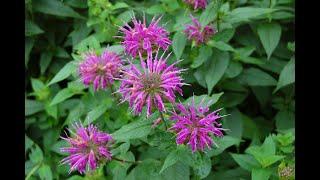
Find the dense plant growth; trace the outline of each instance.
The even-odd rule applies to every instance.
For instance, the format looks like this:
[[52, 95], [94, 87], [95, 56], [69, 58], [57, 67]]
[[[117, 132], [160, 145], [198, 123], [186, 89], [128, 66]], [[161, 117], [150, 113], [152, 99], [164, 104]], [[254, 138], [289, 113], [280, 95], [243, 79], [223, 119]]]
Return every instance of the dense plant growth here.
[[294, 150], [295, 132], [295, 77], [294, 0], [63, 0], [25, 0], [25, 65], [26, 71], [25, 98], [25, 179], [166, 179], [251, 179], [255, 180], [272, 179], [294, 179], [295, 165]]

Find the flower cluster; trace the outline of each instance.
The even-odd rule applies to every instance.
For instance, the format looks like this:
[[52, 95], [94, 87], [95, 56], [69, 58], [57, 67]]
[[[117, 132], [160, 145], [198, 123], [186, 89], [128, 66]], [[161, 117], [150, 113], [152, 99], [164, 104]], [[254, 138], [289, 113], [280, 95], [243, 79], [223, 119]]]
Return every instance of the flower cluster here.
[[188, 39], [191, 40], [195, 41], [197, 46], [198, 45], [207, 42], [212, 35], [214, 35], [217, 31], [212, 27], [208, 25], [203, 28], [202, 27], [200, 23], [196, 18], [191, 15], [190, 16], [192, 20], [193, 24], [191, 24], [187, 25], [185, 30], [184, 31], [187, 36]]
[[197, 106], [193, 103], [186, 106], [180, 103], [176, 105], [178, 112], [178, 114], [175, 110], [172, 114], [171, 119], [177, 122], [170, 128], [177, 132], [176, 144], [183, 144], [187, 143], [191, 148], [193, 153], [197, 150], [204, 151], [205, 147], [210, 148], [214, 142], [212, 139], [211, 135], [217, 136], [219, 137], [223, 136], [221, 124], [216, 121], [222, 117], [217, 113], [220, 109], [213, 112], [209, 113], [209, 108], [206, 106]]
[[207, 5], [207, 0], [185, 0], [183, 1], [192, 6], [193, 6], [194, 10], [199, 9], [205, 9]]
[[108, 86], [111, 86], [113, 83], [115, 78], [119, 76], [119, 71], [122, 65], [120, 57], [115, 53], [114, 52], [104, 51], [101, 56], [99, 56], [92, 52], [85, 55], [85, 57], [84, 61], [80, 63], [79, 68], [78, 70], [81, 77], [82, 82], [86, 85], [89, 86], [87, 85], [93, 84], [94, 90], [103, 89], [104, 89]]
[[[176, 104], [176, 93], [183, 95], [182, 86], [186, 85], [181, 77], [181, 73], [186, 69], [180, 69], [176, 66], [180, 61], [178, 60], [171, 64], [167, 62], [171, 53], [165, 56], [166, 51], [171, 43], [168, 37], [168, 32], [162, 27], [158, 25], [161, 18], [156, 19], [154, 16], [148, 27], [144, 18], [142, 22], [134, 17], [132, 18], [133, 28], [127, 24], [120, 28], [124, 35], [122, 43], [126, 53], [135, 59], [138, 54], [141, 63], [136, 63], [128, 59], [128, 63], [125, 67], [120, 57], [115, 53], [106, 50], [99, 56], [92, 52], [85, 55], [84, 61], [80, 63], [78, 71], [82, 81], [86, 86], [93, 84], [94, 90], [104, 89], [112, 86], [115, 80], [121, 80], [119, 89], [117, 91], [122, 97], [122, 102], [128, 102], [130, 107], [135, 114], [141, 114], [143, 108], [146, 107], [148, 117], [157, 109], [161, 115], [152, 126], [153, 128], [162, 121], [164, 121], [162, 112], [171, 112], [170, 119], [175, 121], [170, 129], [177, 133], [176, 140], [177, 144], [189, 144], [193, 152], [198, 151], [204, 151], [205, 147], [211, 148], [214, 143], [212, 136], [223, 136], [221, 124], [216, 121], [222, 117], [217, 113], [219, 110], [209, 113], [209, 107], [205, 106], [195, 106], [194, 101], [191, 105], [185, 106], [180, 103]], [[76, 131], [69, 130], [73, 137], [60, 137], [68, 142], [70, 146], [61, 148], [61, 151], [70, 154], [60, 162], [71, 166], [70, 172], [77, 170], [82, 174], [87, 171], [96, 169], [101, 163], [112, 160], [112, 156], [108, 146], [112, 139], [111, 135], [98, 130], [97, 127], [91, 124], [86, 128], [80, 123], [72, 125]], [[206, 42], [215, 32], [213, 28], [209, 26], [202, 28], [198, 20], [192, 16], [193, 25], [187, 25], [185, 32], [189, 39], [195, 40], [197, 44]], [[186, 2], [194, 6], [195, 9], [200, 8], [205, 8], [207, 4], [207, 0], [186, 0]], [[173, 108], [173, 112], [167, 110], [166, 103], [170, 103]], [[160, 50], [164, 50], [161, 56], [159, 54]]]
[[161, 18], [160, 16], [158, 19], [153, 18], [151, 22], [148, 27], [146, 24], [145, 17], [142, 22], [133, 17], [132, 19], [133, 27], [132, 27], [127, 24], [123, 27], [120, 27], [120, 31], [122, 31], [124, 35], [122, 43], [123, 47], [124, 46], [126, 53], [127, 53], [133, 57], [135, 57], [140, 54], [143, 55], [148, 54], [152, 54], [152, 51], [157, 49], [159, 47], [163, 49], [164, 50], [166, 50], [171, 43], [171, 42], [168, 37], [168, 32], [162, 27], [158, 25], [159, 22]]
[[101, 161], [106, 160], [111, 160], [112, 155], [108, 149], [108, 143], [112, 141], [112, 137], [109, 134], [99, 131], [96, 126], [92, 125], [92, 124], [84, 128], [82, 124], [76, 123], [74, 125], [75, 133], [71, 130], [68, 131], [75, 136], [71, 137], [60, 137], [68, 142], [70, 146], [61, 148], [61, 152], [69, 153], [69, 156], [61, 160], [61, 164], [69, 164], [71, 167], [69, 173], [75, 170], [79, 171], [82, 175], [88, 169], [92, 170], [96, 169]]

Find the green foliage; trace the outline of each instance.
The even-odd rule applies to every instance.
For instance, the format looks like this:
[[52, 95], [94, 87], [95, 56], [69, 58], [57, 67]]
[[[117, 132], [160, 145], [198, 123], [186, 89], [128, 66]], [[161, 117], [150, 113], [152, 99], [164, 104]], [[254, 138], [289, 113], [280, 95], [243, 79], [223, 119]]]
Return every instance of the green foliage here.
[[[34, 0], [25, 2], [25, 65], [26, 69], [25, 108], [25, 179], [66, 179], [70, 180], [91, 179], [210, 179], [224, 180], [245, 179], [294, 179], [295, 127], [295, 35], [294, 22], [295, 14], [294, 0], [270, 1], [265, 0], [235, 1], [209, 0], [206, 10], [193, 10], [181, 0], [157, 0], [151, 1], [129, 0]], [[133, 115], [126, 102], [119, 104], [119, 95], [115, 92], [120, 85], [117, 80], [112, 90], [94, 92], [92, 87], [85, 87], [80, 81], [77, 68], [85, 53], [89, 51], [100, 53], [106, 48], [121, 55], [125, 52], [120, 43], [118, 27], [130, 21], [133, 12], [138, 19], [142, 19], [144, 13], [148, 24], [154, 15], [163, 17], [160, 22], [170, 33], [169, 37], [172, 43], [168, 50], [173, 53], [169, 59], [170, 63], [183, 60], [176, 65], [187, 70], [182, 75], [187, 85], [183, 87], [183, 97], [177, 96], [179, 101], [184, 104], [191, 103], [193, 99], [196, 104], [208, 105], [211, 111], [222, 108], [220, 115], [226, 115], [221, 122], [226, 130], [224, 137], [212, 137], [217, 145], [202, 152], [192, 153], [188, 145], [176, 145], [174, 134], [165, 130], [165, 125], [162, 121], [156, 126], [152, 125], [161, 116], [156, 112], [146, 119], [146, 108], [140, 116]], [[113, 135], [115, 142], [112, 146], [113, 156], [129, 162], [122, 162], [113, 160], [102, 165], [95, 173], [86, 175], [68, 174], [69, 166], [58, 164], [66, 155], [58, 150], [68, 144], [58, 137], [64, 135], [64, 130], [78, 120], [86, 125], [93, 122], [98, 128]], [[190, 13], [199, 19], [201, 24], [214, 26], [218, 31], [208, 42], [196, 46], [183, 32], [185, 25], [191, 23]], [[170, 120], [168, 112], [163, 114], [167, 126], [171, 126], [174, 122]], [[167, 107], [172, 107], [168, 102]]]

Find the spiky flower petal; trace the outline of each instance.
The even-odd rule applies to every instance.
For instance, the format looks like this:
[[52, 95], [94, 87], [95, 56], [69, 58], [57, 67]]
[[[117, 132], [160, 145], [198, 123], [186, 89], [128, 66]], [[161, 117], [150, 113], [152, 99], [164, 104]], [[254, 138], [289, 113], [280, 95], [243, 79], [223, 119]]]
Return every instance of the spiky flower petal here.
[[205, 9], [207, 5], [207, 0], [185, 0], [183, 1], [192, 6], [193, 6], [194, 10], [199, 9]]
[[140, 114], [145, 104], [147, 108], [147, 117], [151, 114], [153, 106], [162, 112], [167, 110], [164, 105], [165, 100], [174, 103], [175, 101], [175, 92], [182, 94], [182, 90], [181, 88], [184, 84], [179, 74], [184, 70], [174, 67], [177, 62], [168, 66], [166, 62], [170, 54], [165, 58], [163, 58], [164, 53], [159, 59], [158, 54], [159, 48], [155, 56], [156, 57], [148, 56], [146, 61], [140, 56], [141, 65], [139, 66], [135, 65], [131, 63], [129, 67], [123, 71], [123, 75], [119, 91], [122, 95], [123, 99], [122, 101], [128, 101], [130, 106], [133, 110], [135, 114]]
[[95, 91], [99, 89], [104, 89], [107, 87], [112, 85], [114, 81], [114, 78], [119, 76], [119, 72], [121, 67], [121, 59], [116, 53], [105, 50], [101, 55], [102, 56], [99, 56], [92, 52], [85, 55], [84, 61], [79, 64], [79, 68], [78, 70], [81, 77], [82, 82], [87, 86], [91, 84], [93, 84], [94, 89]]
[[73, 125], [75, 132], [69, 130], [70, 133], [73, 134], [73, 137], [60, 137], [68, 142], [70, 146], [61, 148], [59, 151], [69, 153], [69, 156], [61, 160], [61, 164], [69, 164], [70, 168], [69, 173], [76, 170], [82, 174], [88, 170], [92, 170], [96, 169], [101, 162], [107, 160], [111, 160], [112, 156], [108, 148], [108, 144], [112, 139], [111, 135], [103, 132], [99, 131], [97, 127], [92, 124], [84, 128], [82, 124], [77, 123]]
[[178, 112], [178, 114], [175, 110], [172, 114], [170, 118], [171, 119], [176, 121], [174, 125], [170, 129], [175, 131], [177, 133], [176, 142], [178, 144], [188, 144], [191, 148], [193, 153], [198, 150], [204, 151], [205, 147], [211, 148], [212, 144], [215, 144], [211, 136], [216, 136], [220, 137], [223, 136], [223, 128], [221, 128], [221, 124], [216, 121], [222, 117], [217, 113], [219, 110], [209, 113], [209, 108], [206, 106], [197, 106], [193, 103], [186, 106], [180, 103], [176, 105]]
[[164, 50], [166, 50], [171, 43], [171, 42], [168, 37], [169, 33], [162, 27], [158, 25], [159, 22], [161, 18], [160, 16], [157, 20], [154, 16], [148, 27], [147, 26], [144, 16], [143, 22], [142, 22], [134, 17], [132, 19], [133, 27], [132, 27], [127, 24], [126, 23], [124, 27], [120, 27], [120, 31], [122, 31], [124, 35], [122, 43], [123, 47], [124, 46], [126, 53], [130, 54], [133, 58], [140, 54], [142, 55], [151, 54], [153, 50], [160, 48]]
[[187, 36], [188, 39], [196, 42], [196, 45], [199, 45], [208, 41], [212, 35], [213, 36], [217, 31], [214, 28], [209, 25], [205, 26], [202, 30], [202, 27], [200, 23], [196, 18], [191, 15], [190, 16], [192, 20], [193, 24], [190, 24], [186, 25], [186, 29], [184, 31]]

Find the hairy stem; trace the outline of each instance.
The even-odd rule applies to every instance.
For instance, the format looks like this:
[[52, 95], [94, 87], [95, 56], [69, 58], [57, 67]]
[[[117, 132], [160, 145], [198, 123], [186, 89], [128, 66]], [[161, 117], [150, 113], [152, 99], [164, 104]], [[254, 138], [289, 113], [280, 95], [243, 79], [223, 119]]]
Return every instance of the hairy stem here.
[[163, 113], [159, 110], [160, 117], [162, 121], [163, 121], [165, 125], [165, 129], [167, 130], [168, 128], [167, 124], [164, 118]]

